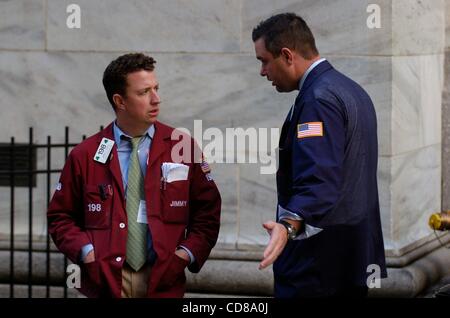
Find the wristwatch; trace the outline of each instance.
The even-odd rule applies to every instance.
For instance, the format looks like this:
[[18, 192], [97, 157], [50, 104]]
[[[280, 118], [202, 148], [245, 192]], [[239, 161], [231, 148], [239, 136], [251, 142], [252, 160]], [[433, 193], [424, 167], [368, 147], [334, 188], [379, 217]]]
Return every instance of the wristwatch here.
[[287, 232], [288, 240], [293, 240], [297, 236], [297, 232], [294, 226], [288, 222], [283, 220], [280, 220], [277, 222], [281, 224], [286, 228]]

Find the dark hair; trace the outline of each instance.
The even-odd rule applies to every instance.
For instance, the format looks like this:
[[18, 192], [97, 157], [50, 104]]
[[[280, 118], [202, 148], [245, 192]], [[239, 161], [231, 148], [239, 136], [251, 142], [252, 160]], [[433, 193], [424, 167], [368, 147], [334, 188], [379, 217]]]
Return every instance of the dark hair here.
[[139, 53], [129, 53], [119, 57], [110, 63], [105, 70], [103, 76], [103, 83], [108, 99], [115, 111], [116, 107], [112, 98], [114, 94], [119, 94], [125, 97], [127, 84], [126, 78], [128, 74], [141, 70], [152, 71], [154, 70], [156, 62], [152, 57]]
[[294, 13], [283, 13], [272, 16], [266, 20], [260, 22], [258, 26], [253, 29], [252, 38], [254, 42], [263, 37], [266, 48], [275, 58], [279, 56], [283, 47], [285, 47], [297, 51], [300, 55], [306, 59], [311, 59], [319, 54], [318, 50], [317, 50], [314, 37], [311, 31], [305, 21]]

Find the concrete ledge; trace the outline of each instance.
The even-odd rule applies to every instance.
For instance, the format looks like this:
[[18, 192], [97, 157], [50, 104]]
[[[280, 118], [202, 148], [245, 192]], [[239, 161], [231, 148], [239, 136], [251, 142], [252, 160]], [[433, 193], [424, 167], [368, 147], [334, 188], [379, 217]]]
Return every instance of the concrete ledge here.
[[[411, 244], [407, 246], [401, 248], [397, 250], [386, 250], [386, 262], [388, 267], [404, 267], [408, 265], [414, 261], [435, 250], [442, 246], [440, 242], [436, 238], [435, 234], [430, 234], [429, 236]], [[442, 243], [448, 245], [450, 242], [450, 232], [439, 232], [437, 234]]]
[[[406, 266], [441, 247], [441, 243], [436, 238], [434, 234], [430, 234], [429, 236], [411, 244], [398, 249], [386, 250], [386, 263], [388, 267], [398, 268], [402, 268]], [[259, 246], [248, 250], [240, 249], [242, 250], [236, 249], [222, 248], [219, 246], [215, 246], [217, 247], [211, 251], [210, 259], [226, 260], [259, 261], [262, 259], [265, 246]], [[442, 243], [448, 245], [450, 242], [450, 232], [439, 232], [438, 235]]]
[[369, 296], [374, 297], [415, 297], [424, 292], [426, 289], [435, 284], [441, 279], [450, 274], [450, 250], [442, 247], [426, 255], [409, 265], [402, 268], [388, 268], [388, 278], [381, 280], [381, 289], [371, 289], [369, 292]]
[[[394, 250], [386, 250], [386, 262], [388, 267], [404, 267], [416, 260], [442, 246], [432, 233], [431, 235], [407, 246]], [[211, 251], [210, 259], [219, 260], [259, 261], [262, 259], [265, 246], [253, 246], [249, 249], [233, 249], [219, 244]], [[15, 239], [15, 244], [14, 246], [16, 253], [22, 251], [28, 251], [28, 236], [17, 236]], [[45, 237], [39, 237], [33, 240], [33, 252], [46, 252], [46, 246]], [[8, 252], [10, 244], [9, 237], [0, 234], [0, 252]], [[439, 232], [439, 239], [445, 244], [450, 244], [450, 232]], [[51, 240], [50, 243], [50, 252], [60, 253]]]
[[[31, 280], [32, 284], [43, 285], [47, 284], [47, 280], [46, 276], [47, 270], [47, 255], [43, 252], [32, 252], [32, 275]], [[22, 251], [14, 251], [14, 282], [17, 284], [27, 284], [28, 282], [29, 257], [28, 252]], [[49, 284], [57, 286], [63, 286], [64, 282], [64, 274], [65, 270], [64, 265], [64, 258], [62, 254], [52, 252], [50, 255], [50, 275]], [[5, 283], [9, 283], [11, 279], [10, 274], [10, 251], [0, 251], [0, 284]]]
[[[244, 296], [265, 296], [269, 297], [273, 295], [273, 274], [271, 268], [263, 270], [258, 270], [259, 259], [259, 252], [249, 253], [242, 251], [215, 251], [202, 269], [201, 273], [195, 274], [186, 271], [187, 279], [187, 297], [204, 297], [201, 295], [217, 295], [213, 297], [223, 297], [239, 295]], [[444, 277], [450, 275], [450, 250], [442, 247], [429, 253], [406, 266], [400, 268], [388, 267], [388, 278], [381, 280], [381, 288], [369, 290], [369, 297], [416, 297], [426, 292], [431, 293], [430, 287], [437, 283]], [[24, 251], [15, 251], [14, 256], [15, 261], [14, 272], [14, 280], [16, 287], [28, 283], [28, 253]], [[64, 257], [59, 253], [50, 253], [50, 275], [49, 284], [53, 286], [64, 286]], [[46, 254], [42, 252], [33, 252], [33, 266], [32, 285], [47, 285], [46, 272]], [[7, 287], [4, 291], [0, 291], [0, 296], [9, 294], [10, 271], [9, 262], [9, 251], [0, 251], [0, 283]], [[256, 257], [258, 260], [249, 260]], [[40, 286], [35, 286], [39, 290]]]
[[[28, 285], [17, 285], [17, 283], [14, 287], [14, 298], [28, 298]], [[32, 298], [46, 298], [46, 286], [34, 285], [32, 288]], [[64, 292], [63, 287], [56, 287], [52, 286], [50, 289], [50, 298], [64, 298]], [[10, 298], [10, 286], [7, 284], [0, 284], [0, 298]], [[67, 298], [85, 298], [85, 296], [80, 293], [75, 289], [67, 289]]]
[[[256, 296], [239, 295], [221, 294], [193, 293], [192, 293], [189, 292], [185, 294], [184, 298], [234, 298], [252, 298]], [[14, 285], [14, 298], [28, 298], [28, 285]], [[47, 295], [45, 286], [34, 285], [32, 288], [32, 298], [46, 298]], [[49, 292], [50, 298], [64, 298], [64, 292], [63, 287], [57, 287], [51, 286]], [[9, 284], [0, 284], [0, 298], [10, 298], [10, 288]], [[86, 298], [86, 297], [74, 289], [67, 289], [67, 298]]]
[[268, 268], [262, 271], [258, 270], [259, 262], [251, 261], [223, 260], [218, 260], [210, 259], [205, 264], [199, 274], [193, 274], [187, 271], [187, 288], [189, 292], [206, 293], [215, 293], [241, 295], [270, 296], [273, 295], [273, 276], [272, 269]]
[[[248, 294], [253, 295], [262, 295], [269, 296], [273, 295], [273, 277], [272, 270], [268, 269], [261, 271], [258, 270], [259, 261], [226, 259], [227, 253], [223, 252], [214, 252], [211, 256], [221, 257], [222, 259], [211, 259], [207, 261], [201, 272], [195, 275], [190, 273], [187, 274], [188, 282], [188, 290], [200, 293]], [[377, 289], [372, 289], [368, 292], [370, 297], [415, 297], [421, 294], [428, 288], [450, 273], [450, 250], [442, 247], [417, 259], [417, 254], [413, 255], [417, 260], [404, 267], [388, 267], [388, 278], [381, 280], [381, 288]], [[243, 252], [239, 255], [240, 252], [235, 251], [230, 254], [236, 257], [249, 258], [257, 255], [256, 251], [253, 255], [247, 255]], [[429, 244], [428, 246], [422, 248], [430, 248]]]

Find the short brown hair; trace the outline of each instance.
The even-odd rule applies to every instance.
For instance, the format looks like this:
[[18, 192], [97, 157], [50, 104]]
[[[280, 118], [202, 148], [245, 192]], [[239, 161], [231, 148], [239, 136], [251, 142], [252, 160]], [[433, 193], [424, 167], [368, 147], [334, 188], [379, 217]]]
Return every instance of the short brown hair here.
[[293, 13], [283, 13], [272, 16], [266, 20], [262, 21], [258, 26], [253, 29], [252, 38], [254, 42], [263, 37], [266, 48], [275, 58], [279, 56], [283, 47], [285, 47], [297, 51], [300, 55], [306, 59], [311, 59], [319, 54], [318, 50], [317, 50], [314, 37], [306, 22], [300, 17]]
[[125, 97], [127, 84], [126, 78], [128, 74], [141, 70], [152, 71], [154, 70], [156, 62], [152, 57], [139, 53], [129, 53], [119, 57], [110, 63], [105, 70], [103, 76], [103, 83], [108, 99], [115, 111], [116, 107], [112, 98], [114, 94], [119, 94]]

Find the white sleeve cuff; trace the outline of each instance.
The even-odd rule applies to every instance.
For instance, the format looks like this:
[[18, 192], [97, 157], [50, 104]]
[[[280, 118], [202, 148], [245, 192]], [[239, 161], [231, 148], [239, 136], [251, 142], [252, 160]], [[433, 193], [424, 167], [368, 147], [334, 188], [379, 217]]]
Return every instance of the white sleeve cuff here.
[[[306, 239], [321, 232], [323, 229], [316, 227], [310, 225], [305, 223], [305, 229], [303, 232], [296, 236], [297, 237], [293, 240], [301, 240]], [[277, 212], [279, 220], [286, 219], [301, 221], [304, 219], [297, 214], [285, 209], [279, 205], [278, 206], [278, 212]]]
[[93, 245], [91, 244], [87, 244], [83, 246], [81, 250], [80, 260], [83, 262], [84, 262], [84, 260], [88, 253], [94, 249]]
[[187, 252], [190, 258], [190, 263], [189, 263], [190, 265], [194, 263], [195, 262], [195, 258], [191, 251], [186, 247], [182, 245], [180, 245], [179, 248], [181, 248]]

